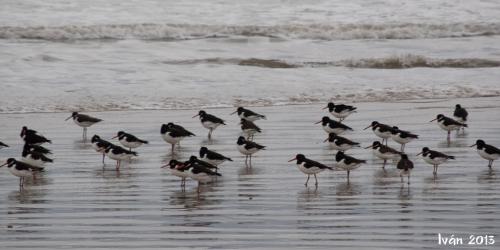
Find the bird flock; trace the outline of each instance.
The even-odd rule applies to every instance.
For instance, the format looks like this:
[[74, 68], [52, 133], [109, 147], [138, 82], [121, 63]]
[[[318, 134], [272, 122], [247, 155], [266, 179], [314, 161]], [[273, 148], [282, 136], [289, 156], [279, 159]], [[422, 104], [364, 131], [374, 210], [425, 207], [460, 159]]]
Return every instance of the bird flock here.
[[[343, 123], [346, 118], [357, 112], [357, 107], [329, 102], [325, 108], [338, 121], [327, 116], [323, 116], [316, 124], [321, 124], [324, 131], [328, 134], [328, 138], [324, 141], [330, 144], [331, 149], [336, 150], [334, 167], [307, 158], [304, 154], [298, 154], [288, 162], [295, 161], [299, 170], [307, 176], [305, 184], [306, 187], [312, 174], [315, 179], [315, 186], [318, 186], [317, 174], [326, 170], [346, 170], [348, 183], [350, 172], [365, 164], [366, 160], [356, 158], [346, 152], [362, 145], [340, 135], [355, 130]], [[185, 188], [186, 179], [190, 178], [198, 182], [198, 193], [200, 189], [200, 184], [216, 181], [218, 177], [223, 175], [219, 172], [219, 166], [225, 162], [234, 160], [204, 146], [199, 149], [198, 156], [192, 155], [185, 161], [174, 160], [174, 151], [179, 147], [182, 140], [196, 135], [180, 125], [171, 122], [160, 126], [160, 134], [163, 140], [171, 145], [172, 159], [160, 168], [168, 168], [171, 174], [181, 178], [181, 189]], [[396, 162], [396, 166], [400, 173], [401, 181], [404, 185], [404, 176], [408, 177], [406, 182], [410, 185], [410, 175], [414, 165], [405, 152], [405, 145], [420, 138], [418, 135], [396, 127], [374, 121], [363, 130], [371, 129], [375, 136], [379, 137], [381, 141], [375, 140], [371, 145], [363, 148], [372, 150], [374, 155], [382, 160], [384, 170], [388, 162]], [[19, 187], [23, 190], [25, 177], [36, 178], [36, 175], [44, 170], [44, 165], [53, 161], [49, 156], [53, 153], [43, 145], [53, 143], [37, 131], [24, 126], [21, 130], [20, 136], [24, 142], [21, 160], [10, 158], [0, 167], [6, 166], [13, 175], [20, 178]], [[106, 156], [116, 161], [116, 171], [120, 171], [120, 167], [123, 161], [130, 161], [139, 154], [134, 150], [149, 142], [123, 131], [118, 131], [112, 139], [117, 139], [122, 146], [117, 145], [96, 135], [92, 136], [90, 142], [94, 150], [101, 155], [103, 164]], [[245, 163], [247, 167], [251, 167], [252, 155], [267, 148], [253, 141], [255, 135], [263, 132], [254, 122], [267, 117], [242, 107], [238, 107], [231, 115], [237, 113], [240, 119], [242, 135], [237, 138], [236, 143], [237, 150], [245, 157]], [[450, 144], [452, 131], [463, 132], [467, 125], [468, 112], [461, 105], [457, 104], [452, 118], [439, 113], [431, 122], [437, 121], [438, 126], [447, 132], [447, 140]], [[424, 161], [433, 166], [433, 175], [437, 176], [438, 166], [456, 157], [424, 147], [416, 156], [421, 155]], [[212, 139], [214, 131], [220, 126], [227, 125], [224, 120], [201, 109], [193, 118], [198, 117], [202, 126], [208, 130], [208, 140]], [[487, 167], [492, 168], [493, 161], [500, 157], [500, 149], [488, 144], [481, 139], [469, 147], [476, 147], [478, 154], [489, 162]], [[82, 141], [87, 142], [87, 128], [103, 120], [75, 112], [65, 120], [73, 119], [74, 123], [83, 128]], [[388, 146], [389, 139], [401, 145], [399, 150]], [[9, 147], [6, 143], [0, 142], [0, 148]]]

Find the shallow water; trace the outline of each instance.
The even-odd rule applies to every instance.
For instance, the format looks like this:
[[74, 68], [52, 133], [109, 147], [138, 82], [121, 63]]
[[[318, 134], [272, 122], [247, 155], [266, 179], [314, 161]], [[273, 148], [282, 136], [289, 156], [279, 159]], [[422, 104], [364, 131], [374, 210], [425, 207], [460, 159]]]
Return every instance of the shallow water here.
[[[345, 135], [367, 146], [376, 138], [370, 130], [362, 131], [374, 119], [418, 133], [422, 138], [407, 145], [407, 152], [415, 164], [410, 186], [401, 184], [393, 163], [382, 170], [380, 160], [374, 158], [369, 150], [358, 149], [348, 152], [369, 162], [353, 172], [348, 184], [345, 172], [336, 171], [319, 173], [319, 187], [315, 190], [312, 179], [309, 188], [304, 187], [305, 177], [289, 160], [297, 153], [303, 153], [310, 158], [333, 166], [333, 153], [323, 141], [327, 137], [320, 126], [312, 124], [326, 114], [320, 106], [308, 105], [254, 108], [268, 116], [268, 120], [258, 122], [265, 132], [255, 137], [256, 142], [266, 145], [268, 149], [257, 154], [251, 167], [246, 167], [235, 146], [239, 130], [236, 116], [228, 116], [232, 109], [212, 109], [208, 111], [227, 120], [228, 126], [216, 129], [213, 142], [206, 141], [206, 132], [197, 119], [191, 119], [197, 110], [104, 112], [92, 113], [106, 121], [89, 129], [89, 136], [95, 133], [110, 139], [117, 130], [124, 130], [150, 140], [150, 144], [138, 149], [139, 158], [123, 166], [120, 172], [114, 171], [114, 162], [108, 159], [104, 168], [100, 162], [100, 156], [80, 140], [81, 129], [71, 122], [64, 122], [67, 113], [27, 114], [1, 114], [0, 118], [3, 124], [1, 139], [12, 147], [0, 150], [1, 159], [20, 156], [21, 144], [18, 134], [22, 125], [30, 126], [52, 139], [55, 162], [35, 181], [29, 181], [23, 191], [18, 190], [18, 180], [4, 168], [0, 170], [0, 245], [8, 249], [52, 249], [56, 248], [95, 249], [214, 248], [218, 249], [261, 248], [329, 249], [333, 247], [355, 249], [408, 249], [437, 248], [437, 233], [467, 237], [468, 234], [492, 234], [498, 240], [500, 229], [500, 189], [497, 163], [492, 171], [470, 146], [479, 137], [494, 145], [500, 146], [499, 130], [500, 101], [497, 97], [446, 101], [386, 103], [358, 103], [359, 111], [345, 122], [356, 130]], [[185, 192], [179, 188], [180, 180], [159, 167], [171, 158], [170, 147], [163, 142], [159, 134], [160, 125], [171, 121], [178, 122], [199, 136], [181, 142], [182, 147], [175, 157], [185, 159], [205, 145], [233, 158], [234, 162], [222, 165], [222, 177], [215, 183], [204, 186], [200, 194], [196, 194], [196, 183], [188, 181]], [[457, 101], [471, 112], [469, 127], [464, 135], [453, 135], [451, 146], [446, 144], [445, 133], [429, 121], [438, 113], [449, 114]], [[437, 178], [433, 179], [432, 168], [415, 155], [424, 145], [456, 156], [457, 160], [443, 164], [439, 169]], [[472, 249], [494, 249], [490, 246], [464, 247]]]

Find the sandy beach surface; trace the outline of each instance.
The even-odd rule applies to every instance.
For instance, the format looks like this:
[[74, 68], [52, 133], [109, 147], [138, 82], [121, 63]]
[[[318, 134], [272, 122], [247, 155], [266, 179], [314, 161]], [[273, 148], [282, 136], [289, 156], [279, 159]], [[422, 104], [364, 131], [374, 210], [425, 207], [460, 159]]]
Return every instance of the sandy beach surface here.
[[[326, 134], [320, 126], [313, 124], [327, 114], [321, 105], [309, 105], [258, 107], [251, 109], [267, 115], [268, 120], [258, 122], [265, 132], [255, 136], [255, 141], [266, 146], [267, 150], [257, 153], [250, 168], [244, 165], [244, 159], [236, 149], [236, 140], [240, 133], [237, 115], [229, 116], [234, 109], [206, 109], [210, 113], [225, 119], [228, 125], [215, 130], [213, 141], [207, 141], [207, 130], [202, 127], [198, 119], [191, 118], [198, 110], [126, 111], [89, 113], [105, 121], [90, 128], [88, 135], [98, 134], [108, 139], [121, 129], [151, 142], [137, 150], [140, 156], [129, 164], [124, 164], [118, 173], [114, 168], [114, 161], [107, 159], [104, 168], [98, 154], [81, 137], [82, 130], [71, 121], [64, 122], [69, 113], [0, 114], [2, 127], [0, 140], [12, 147], [0, 149], [1, 162], [10, 157], [20, 158], [22, 143], [19, 133], [23, 124], [37, 130], [52, 140], [53, 162], [36, 181], [29, 180], [22, 192], [18, 188], [18, 178], [11, 175], [5, 167], [0, 170], [0, 249], [163, 249], [167, 248], [216, 249], [332, 249], [405, 249], [438, 248], [438, 234], [464, 237], [464, 244], [460, 249], [493, 249], [499, 246], [467, 245], [469, 235], [492, 235], [500, 242], [500, 181], [497, 177], [500, 163], [495, 162], [492, 171], [471, 145], [480, 138], [493, 145], [500, 146], [500, 97], [463, 99], [416, 101], [391, 103], [357, 103], [359, 111], [344, 122], [355, 130], [344, 135], [368, 147], [377, 137], [369, 130], [361, 130], [374, 120], [395, 125], [420, 135], [420, 139], [407, 145], [406, 151], [415, 164], [410, 186], [401, 184], [396, 166], [392, 163], [383, 170], [380, 161], [367, 149], [354, 149], [348, 153], [369, 162], [351, 173], [349, 185], [344, 171], [323, 172], [319, 176], [319, 187], [304, 187], [306, 176], [299, 171], [295, 164], [286, 162], [299, 152], [330, 166], [334, 165], [334, 153], [324, 141]], [[204, 186], [198, 196], [195, 181], [189, 180], [185, 191], [180, 190], [179, 179], [159, 167], [172, 158], [170, 147], [160, 137], [160, 125], [168, 122], [179, 123], [195, 133], [196, 137], [185, 139], [175, 157], [182, 160], [198, 152], [200, 146], [206, 146], [233, 158], [234, 162], [224, 163], [221, 168], [222, 177], [215, 183]], [[452, 144], [446, 144], [446, 133], [430, 122], [439, 112], [450, 116], [456, 103], [460, 103], [470, 111], [469, 127], [464, 135], [452, 134]], [[440, 165], [437, 178], [433, 178], [432, 167], [415, 155], [425, 146], [456, 156], [456, 160]]]

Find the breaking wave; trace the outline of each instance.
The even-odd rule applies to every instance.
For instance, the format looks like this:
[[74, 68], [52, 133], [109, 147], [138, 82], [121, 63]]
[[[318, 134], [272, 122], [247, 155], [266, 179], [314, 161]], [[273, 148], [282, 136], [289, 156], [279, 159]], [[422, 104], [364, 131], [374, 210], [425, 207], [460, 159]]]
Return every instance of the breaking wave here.
[[393, 56], [382, 58], [354, 59], [334, 61], [316, 62], [291, 62], [275, 59], [270, 59], [250, 58], [246, 59], [230, 58], [215, 58], [197, 59], [179, 60], [163, 61], [164, 64], [181, 65], [204, 64], [225, 64], [245, 66], [251, 66], [269, 68], [286, 68], [309, 67], [338, 67], [361, 68], [386, 69], [400, 69], [421, 67], [434, 68], [475, 68], [500, 67], [500, 61], [487, 59], [475, 58], [438, 59], [430, 58], [422, 56], [408, 54], [410, 55]]
[[301, 24], [264, 26], [248, 25], [244, 26], [230, 25], [167, 24], [166, 24], [146, 24], [95, 25], [81, 26], [76, 25], [58, 26], [19, 27], [9, 26], [0, 27], [0, 39], [38, 39], [58, 41], [73, 40], [114, 39], [177, 40], [215, 38], [234, 36], [256, 36], [291, 39], [340, 40], [363, 39], [406, 39], [460, 37], [483, 36], [500, 35], [500, 23], [462, 23], [440, 24], [407, 23], [397, 24]]

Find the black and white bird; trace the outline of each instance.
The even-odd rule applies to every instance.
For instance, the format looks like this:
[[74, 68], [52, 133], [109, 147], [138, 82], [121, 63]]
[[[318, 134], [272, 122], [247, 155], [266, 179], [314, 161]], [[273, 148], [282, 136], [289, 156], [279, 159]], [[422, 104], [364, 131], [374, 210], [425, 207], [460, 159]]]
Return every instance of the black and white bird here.
[[0, 141], [0, 148], [9, 147], [8, 145]]
[[23, 149], [22, 154], [22, 161], [31, 165], [38, 167], [42, 167], [47, 163], [51, 163], [54, 161], [53, 160], [47, 157], [42, 153], [40, 153], [36, 151], [31, 151], [31, 148], [26, 144]]
[[329, 111], [334, 117], [339, 118], [339, 121], [342, 121], [347, 117], [353, 113], [355, 113], [357, 108], [353, 106], [348, 105], [340, 104], [335, 105], [333, 102], [329, 102], [325, 108], [322, 109], [328, 109]]
[[233, 161], [232, 159], [214, 151], [209, 150], [207, 147], [201, 147], [199, 151], [199, 155], [201, 160], [205, 161], [213, 165], [217, 166], [221, 164], [226, 161]]
[[411, 172], [414, 167], [414, 165], [412, 161], [410, 160], [406, 154], [402, 154], [401, 157], [401, 158], [397, 164], [397, 167], [400, 171], [401, 183], [403, 183], [403, 176], [407, 176], [408, 180], [408, 182], [406, 183], [410, 184], [410, 176]]
[[223, 176], [219, 173], [215, 172], [208, 168], [196, 163], [190, 163], [187, 167], [189, 175], [189, 177], [198, 182], [197, 192], [199, 193], [200, 191], [200, 184], [205, 183], [212, 182], [213, 178], [219, 176]]
[[241, 126], [242, 132], [247, 135], [247, 140], [253, 140], [254, 135], [257, 133], [261, 133], [261, 129], [251, 121], [243, 119], [242, 118], [240, 122]]
[[102, 162], [104, 165], [104, 161], [106, 154], [106, 149], [111, 146], [115, 146], [113, 144], [105, 140], [100, 138], [98, 135], [94, 135], [91, 139], [91, 144], [93, 149], [97, 152], [102, 154]]
[[338, 168], [347, 171], [347, 178], [349, 182], [350, 171], [357, 169], [362, 164], [367, 162], [364, 160], [357, 159], [351, 156], [347, 155], [340, 151], [337, 153], [335, 158], [336, 162], [336, 168]]
[[73, 112], [70, 117], [69, 117], [65, 120], [73, 119], [74, 123], [83, 128], [83, 133], [82, 137], [85, 142], [87, 135], [87, 128], [97, 123], [102, 121], [102, 119], [97, 118], [89, 116], [90, 115], [80, 114], [77, 112]]
[[467, 110], [460, 105], [461, 104], [456, 104], [455, 109], [453, 115], [456, 121], [460, 122], [461, 123], [465, 123], [467, 122], [468, 114]]
[[251, 122], [261, 119], [267, 120], [265, 116], [254, 112], [248, 109], [246, 109], [242, 107], [238, 107], [237, 110], [230, 114], [231, 115], [237, 113], [240, 118]]
[[402, 130], [395, 126], [394, 126], [392, 131], [391, 132], [391, 138], [396, 142], [400, 144], [401, 144], [401, 152], [404, 152], [405, 146], [408, 143], [416, 139], [418, 139], [418, 135], [412, 133], [408, 131]]
[[499, 157], [500, 159], [500, 149], [491, 145], [486, 144], [485, 141], [481, 140], [477, 140], [475, 144], [474, 144], [469, 147], [473, 147], [476, 146], [478, 154], [483, 158], [489, 161], [488, 168], [492, 168], [493, 161], [498, 159]]
[[433, 172], [434, 175], [437, 175], [438, 166], [441, 164], [446, 162], [450, 159], [455, 159], [455, 157], [453, 156], [447, 155], [443, 153], [437, 151], [431, 150], [428, 147], [424, 147], [421, 152], [416, 155], [422, 155], [423, 158], [425, 162], [426, 162], [434, 167]]
[[339, 135], [349, 130], [353, 130], [352, 128], [340, 122], [333, 120], [326, 116], [324, 116], [321, 121], [316, 122], [315, 124], [317, 124], [321, 123], [323, 128], [325, 132], [330, 133], [334, 133], [338, 135]]
[[199, 116], [201, 123], [205, 128], [209, 129], [208, 138], [211, 139], [212, 132], [219, 126], [222, 125], [226, 125], [224, 121], [224, 120], [221, 119], [213, 115], [207, 113], [203, 110], [200, 110], [198, 114], [192, 117], [194, 118]]
[[141, 146], [144, 144], [148, 144], [148, 141], [142, 140], [131, 134], [127, 133], [123, 131], [119, 131], [115, 137], [114, 137], [110, 139], [118, 138], [119, 141], [122, 145], [130, 150]]
[[9, 158], [4, 165], [0, 165], [0, 168], [6, 165], [11, 173], [15, 176], [20, 177], [20, 181], [19, 185], [20, 189], [22, 189], [24, 185], [24, 178], [27, 177], [34, 177], [35, 172], [39, 172], [43, 171], [43, 168], [41, 167], [34, 166], [23, 162], [17, 161], [17, 160], [13, 158]]
[[447, 117], [442, 114], [438, 114], [436, 118], [430, 121], [431, 122], [435, 121], [437, 120], [439, 127], [444, 130], [447, 131], [447, 140], [450, 141], [450, 135], [451, 131], [455, 130], [459, 130], [460, 128], [467, 127], [467, 124], [459, 122], [451, 118]]
[[185, 181], [189, 176], [189, 172], [187, 168], [185, 163], [177, 161], [178, 160], [173, 159], [171, 160], [170, 160], [168, 164], [161, 167], [162, 168], [169, 167], [171, 174], [173, 175], [181, 178], [181, 187], [184, 188], [185, 186]]
[[109, 158], [117, 161], [116, 168], [116, 170], [119, 170], [122, 161], [126, 160], [130, 161], [133, 156], [138, 156], [137, 152], [131, 151], [130, 151], [119, 146], [114, 145], [110, 145], [105, 149], [106, 154]]
[[315, 184], [316, 188], [318, 186], [318, 182], [316, 174], [320, 173], [326, 169], [332, 170], [334, 169], [330, 167], [320, 163], [319, 162], [308, 159], [302, 154], [297, 154], [294, 158], [288, 161], [289, 162], [297, 160], [296, 161], [297, 167], [298, 167], [300, 171], [307, 175], [307, 179], [304, 185], [307, 187], [307, 185], [311, 175], [315, 176]]
[[385, 144], [386, 146], [388, 142], [387, 142], [390, 137], [391, 139], [393, 127], [386, 124], [379, 123], [378, 121], [374, 121], [367, 127], [363, 129], [365, 130], [371, 128], [374, 134], [379, 137], [382, 138], [382, 142], [383, 144], [385, 140]]
[[365, 148], [365, 149], [372, 148], [373, 150], [374, 155], [383, 160], [383, 167], [384, 169], [387, 161], [388, 160], [396, 160], [400, 159], [402, 152], [397, 151], [397, 150], [385, 145], [378, 141], [374, 141], [371, 146]]
[[330, 146], [332, 149], [344, 152], [355, 147], [359, 147], [361, 143], [355, 142], [354, 142], [344, 137], [336, 135], [335, 133], [330, 133], [328, 138], [323, 141], [325, 142], [329, 141]]
[[48, 149], [42, 146], [31, 144], [25, 143], [23, 147], [23, 149], [25, 149], [29, 152], [33, 151], [39, 153], [46, 155], [48, 154], [52, 154], [51, 150]]
[[195, 136], [194, 134], [180, 126], [181, 125], [175, 125], [172, 123], [168, 123], [170, 124], [162, 124], [160, 132], [162, 137], [164, 141], [171, 144], [172, 146], [172, 153], [174, 152], [175, 146], [176, 144], [180, 143], [180, 141], [187, 137]]
[[188, 164], [198, 164], [204, 167], [214, 170], [216, 173], [218, 168], [218, 167], [212, 164], [205, 161], [203, 161], [199, 159], [194, 155], [191, 155], [188, 162], [190, 163]]
[[21, 132], [20, 137], [26, 142], [24, 143], [36, 145], [41, 145], [45, 143], [51, 143], [51, 140], [50, 140], [39, 134], [38, 133], [37, 131], [30, 129], [29, 129], [25, 126], [23, 126]]
[[262, 150], [266, 149], [264, 148], [266, 147], [251, 141], [247, 141], [244, 137], [240, 136], [237, 141], [237, 148], [239, 152], [246, 156], [245, 161], [246, 165], [249, 158], [249, 160], [250, 165], [251, 165], [251, 161], [252, 155], [261, 150]]

